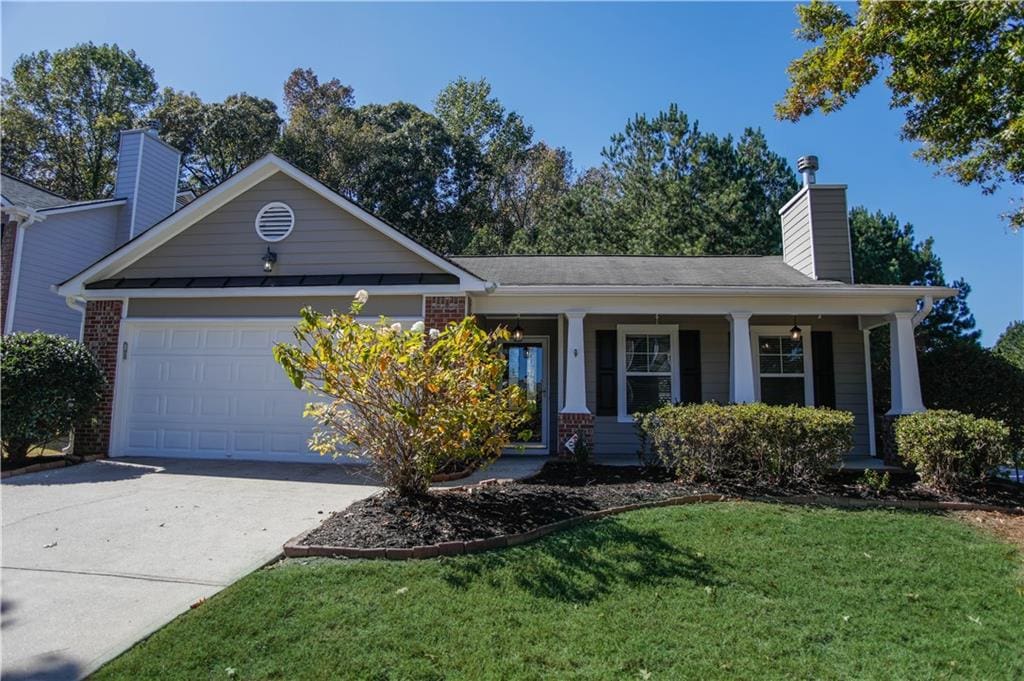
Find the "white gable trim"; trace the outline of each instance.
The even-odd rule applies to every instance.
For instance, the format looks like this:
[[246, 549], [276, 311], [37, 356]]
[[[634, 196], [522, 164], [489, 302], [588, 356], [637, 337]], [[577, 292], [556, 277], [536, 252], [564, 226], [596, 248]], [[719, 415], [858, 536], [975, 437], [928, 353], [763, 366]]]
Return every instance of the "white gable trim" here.
[[461, 290], [484, 291], [486, 282], [431, 251], [343, 197], [292, 165], [272, 154], [268, 154], [195, 200], [91, 266], [58, 286], [56, 291], [63, 296], [81, 296], [85, 290], [85, 284], [92, 280], [105, 278], [129, 266], [235, 198], [276, 173], [281, 172], [444, 271], [459, 278]]

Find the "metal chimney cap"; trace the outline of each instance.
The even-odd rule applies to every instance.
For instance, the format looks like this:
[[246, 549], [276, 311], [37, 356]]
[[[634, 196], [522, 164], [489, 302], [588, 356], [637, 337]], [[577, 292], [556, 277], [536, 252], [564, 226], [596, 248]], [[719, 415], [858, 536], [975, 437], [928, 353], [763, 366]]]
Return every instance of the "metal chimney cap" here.
[[153, 134], [159, 134], [161, 128], [161, 124], [158, 120], [154, 119], [150, 119], [146, 121], [146, 125], [147, 131]]
[[813, 172], [819, 170], [819, 160], [817, 156], [813, 155], [808, 155], [798, 158], [797, 165], [798, 171], [802, 173], [808, 171]]

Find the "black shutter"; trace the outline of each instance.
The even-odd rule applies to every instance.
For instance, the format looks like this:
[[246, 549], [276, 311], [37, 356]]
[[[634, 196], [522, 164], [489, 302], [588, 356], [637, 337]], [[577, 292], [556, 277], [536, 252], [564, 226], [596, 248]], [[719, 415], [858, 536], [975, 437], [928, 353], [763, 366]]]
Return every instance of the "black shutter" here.
[[597, 360], [596, 393], [597, 414], [602, 416], [617, 415], [618, 411], [617, 406], [617, 330], [596, 330], [596, 356]]
[[815, 406], [836, 408], [836, 401], [833, 343], [832, 332], [824, 331], [811, 331], [811, 350], [812, 356]]
[[685, 404], [702, 402], [701, 363], [700, 331], [696, 330], [679, 330], [680, 380], [680, 390], [681, 402]]

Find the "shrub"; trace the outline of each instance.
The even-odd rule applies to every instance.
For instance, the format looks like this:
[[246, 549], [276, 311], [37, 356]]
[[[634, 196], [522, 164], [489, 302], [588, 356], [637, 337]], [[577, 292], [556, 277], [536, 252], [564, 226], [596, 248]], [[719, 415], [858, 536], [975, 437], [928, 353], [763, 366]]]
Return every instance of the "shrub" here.
[[713, 481], [726, 477], [746, 478], [772, 484], [818, 479], [840, 463], [843, 455], [852, 447], [853, 414], [833, 410], [790, 406], [773, 406], [756, 403], [735, 405], [698, 404], [663, 407], [639, 418], [640, 427], [653, 453], [680, 477], [688, 481], [701, 480]]
[[471, 317], [425, 334], [422, 322], [406, 330], [382, 317], [375, 325], [360, 324], [356, 319], [368, 297], [360, 290], [347, 314], [322, 315], [310, 308], [303, 309], [294, 333], [297, 343], [275, 345], [274, 356], [296, 386], [329, 399], [308, 404], [304, 413], [318, 422], [309, 446], [323, 455], [348, 455], [370, 459], [388, 488], [404, 496], [423, 494], [440, 466], [450, 462], [486, 464], [498, 456], [527, 417], [526, 399], [518, 386], [505, 386], [506, 362], [499, 343], [508, 336], [503, 328], [489, 334], [478, 328]]
[[37, 332], [12, 334], [0, 338], [0, 377], [2, 396], [2, 420], [0, 436], [6, 453], [12, 463], [23, 463], [31, 450], [68, 434], [75, 423], [84, 420], [99, 401], [105, 381], [101, 370], [85, 346], [65, 337]]
[[939, 489], [953, 489], [982, 480], [990, 474], [994, 468], [1010, 460], [1009, 429], [1000, 422], [950, 410], [932, 410], [900, 417], [895, 426], [897, 449], [901, 458], [914, 465], [923, 482]]
[[921, 388], [925, 406], [931, 409], [952, 409], [979, 417], [999, 420], [1010, 429], [1010, 445], [1018, 452], [1024, 450], [1024, 391], [1024, 371], [1000, 355], [972, 343], [955, 343], [920, 354]]

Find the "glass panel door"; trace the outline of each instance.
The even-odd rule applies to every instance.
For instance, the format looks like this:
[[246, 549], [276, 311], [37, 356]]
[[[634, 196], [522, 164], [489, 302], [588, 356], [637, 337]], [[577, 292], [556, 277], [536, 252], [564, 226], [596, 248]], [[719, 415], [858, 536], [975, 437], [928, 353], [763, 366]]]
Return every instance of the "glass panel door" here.
[[505, 352], [508, 362], [507, 380], [510, 385], [518, 385], [526, 395], [531, 411], [530, 421], [522, 428], [530, 432], [530, 437], [517, 443], [521, 445], [536, 446], [546, 446], [546, 381], [544, 344], [540, 342], [506, 343]]

